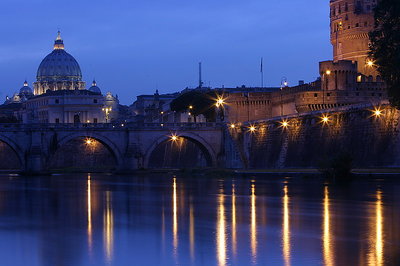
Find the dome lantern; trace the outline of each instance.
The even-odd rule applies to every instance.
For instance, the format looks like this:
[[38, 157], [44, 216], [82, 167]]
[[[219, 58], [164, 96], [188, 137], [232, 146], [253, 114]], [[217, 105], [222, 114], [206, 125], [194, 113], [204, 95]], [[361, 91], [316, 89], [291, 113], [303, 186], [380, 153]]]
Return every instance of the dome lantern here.
[[60, 31], [59, 30], [54, 44], [54, 50], [64, 50], [64, 45], [63, 40], [62, 40]]

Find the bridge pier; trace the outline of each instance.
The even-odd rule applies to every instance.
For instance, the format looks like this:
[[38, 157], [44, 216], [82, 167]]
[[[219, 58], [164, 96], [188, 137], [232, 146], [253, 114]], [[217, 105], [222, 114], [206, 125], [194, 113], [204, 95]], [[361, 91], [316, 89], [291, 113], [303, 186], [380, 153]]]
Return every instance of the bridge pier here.
[[29, 149], [25, 157], [25, 167], [24, 171], [25, 173], [34, 174], [39, 174], [44, 173], [45, 169], [44, 160], [45, 162], [45, 156], [43, 152], [42, 145], [42, 143], [41, 132], [31, 132], [31, 144]]

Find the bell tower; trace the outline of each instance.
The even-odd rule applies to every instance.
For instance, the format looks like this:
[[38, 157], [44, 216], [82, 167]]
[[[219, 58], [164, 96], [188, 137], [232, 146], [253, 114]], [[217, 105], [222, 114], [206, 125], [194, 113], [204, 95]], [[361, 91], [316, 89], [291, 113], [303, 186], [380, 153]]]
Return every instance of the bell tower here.
[[372, 62], [368, 57], [369, 47], [369, 37], [368, 33], [374, 29], [374, 14], [373, 9], [376, 7], [378, 0], [330, 0], [330, 37], [333, 48], [333, 55], [334, 61], [343, 60], [347, 60], [356, 61], [358, 66], [358, 72], [366, 76], [374, 76], [378, 75]]

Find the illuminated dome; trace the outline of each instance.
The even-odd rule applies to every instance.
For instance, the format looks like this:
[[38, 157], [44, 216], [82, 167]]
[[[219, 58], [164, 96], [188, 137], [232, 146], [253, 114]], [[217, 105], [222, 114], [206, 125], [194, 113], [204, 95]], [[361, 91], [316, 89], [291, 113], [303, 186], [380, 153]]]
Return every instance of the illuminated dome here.
[[97, 85], [95, 80], [94, 79], [92, 85], [89, 89], [89, 91], [91, 91], [95, 93], [101, 94], [101, 90], [100, 89]]
[[25, 79], [24, 85], [20, 90], [19, 92], [21, 96], [24, 95], [24, 96], [28, 96], [33, 95], [33, 93], [32, 89], [28, 86], [28, 83]]
[[48, 55], [44, 58], [39, 67], [37, 73], [37, 82], [72, 81], [82, 81], [82, 75], [80, 67], [78, 63], [73, 56], [68, 53], [64, 50], [64, 44], [59, 31], [58, 35], [55, 41], [54, 50]]

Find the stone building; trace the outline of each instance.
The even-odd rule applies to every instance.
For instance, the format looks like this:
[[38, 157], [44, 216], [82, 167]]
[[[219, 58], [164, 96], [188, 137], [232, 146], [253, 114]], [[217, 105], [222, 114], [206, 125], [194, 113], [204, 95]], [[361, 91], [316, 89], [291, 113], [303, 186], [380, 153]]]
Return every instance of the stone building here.
[[356, 61], [358, 66], [358, 72], [366, 76], [375, 76], [378, 74], [373, 67], [373, 62], [368, 58], [369, 46], [369, 38], [368, 33], [373, 30], [374, 24], [373, 9], [376, 7], [378, 0], [330, 0], [330, 37], [333, 48], [333, 57], [334, 61], [345, 60]]
[[61, 90], [51, 91], [38, 95], [23, 103], [23, 106], [21, 110], [23, 123], [102, 123], [106, 122], [104, 113], [102, 112], [104, 98], [101, 94], [86, 90]]
[[18, 121], [25, 123], [101, 123], [118, 121], [121, 107], [117, 96], [114, 97], [109, 91], [104, 96], [94, 80], [91, 87], [87, 90], [85, 88], [85, 83], [82, 78], [82, 74], [80, 66], [73, 56], [66, 52], [64, 44], [59, 31], [53, 47], [53, 51], [43, 59], [38, 68], [33, 92], [26, 81], [20, 91], [11, 97], [7, 97], [5, 102], [0, 108], [0, 116], [3, 120]]

